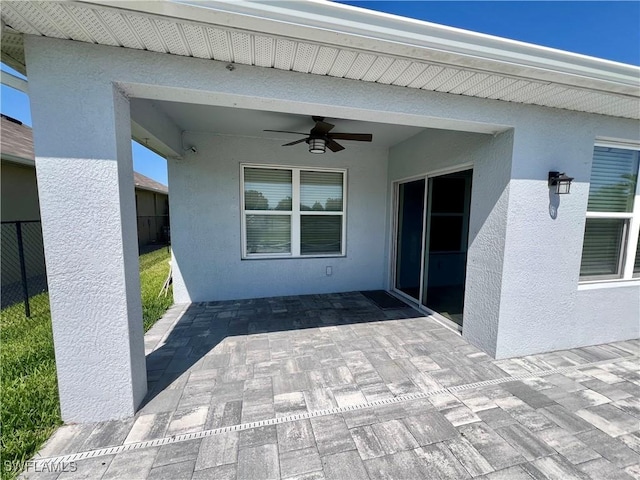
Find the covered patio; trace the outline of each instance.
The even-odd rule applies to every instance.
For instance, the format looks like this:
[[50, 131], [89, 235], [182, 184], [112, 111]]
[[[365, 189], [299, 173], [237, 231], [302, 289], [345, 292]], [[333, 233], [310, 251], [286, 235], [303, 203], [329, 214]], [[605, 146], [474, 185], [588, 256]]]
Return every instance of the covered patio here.
[[[496, 361], [465, 341], [458, 333], [436, 320], [400, 303], [384, 310], [359, 292], [175, 305], [146, 335], [148, 393], [135, 418], [61, 427], [36, 458], [41, 473], [26, 472], [26, 478], [221, 479], [294, 478], [300, 479], [455, 478], [521, 479], [540, 478], [640, 478], [640, 380], [637, 340]], [[67, 470], [51, 474], [52, 464]]]

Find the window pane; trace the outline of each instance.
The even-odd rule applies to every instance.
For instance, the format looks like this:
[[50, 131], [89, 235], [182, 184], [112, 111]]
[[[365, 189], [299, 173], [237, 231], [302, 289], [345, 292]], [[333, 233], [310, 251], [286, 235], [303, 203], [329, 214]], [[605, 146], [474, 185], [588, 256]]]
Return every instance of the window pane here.
[[466, 182], [465, 178], [457, 178], [437, 177], [437, 181], [430, 182], [431, 194], [431, 213], [464, 213], [465, 201]]
[[291, 253], [291, 219], [290, 215], [246, 215], [246, 232], [247, 254], [266, 253]]
[[640, 276], [640, 240], [637, 247], [635, 259], [633, 273], [635, 274], [632, 276], [636, 277]]
[[290, 170], [250, 168], [244, 168], [244, 182], [245, 210], [274, 210], [291, 211], [292, 200], [292, 173]]
[[341, 254], [342, 225], [342, 216], [330, 215], [303, 215], [301, 218], [301, 254], [305, 255], [324, 254]]
[[429, 249], [432, 252], [457, 252], [462, 251], [463, 247], [462, 235], [464, 218], [461, 216], [438, 216], [432, 215], [430, 224]]
[[633, 203], [638, 173], [638, 151], [623, 149], [603, 147], [595, 147], [591, 176], [591, 181], [589, 194], [588, 211], [601, 212], [632, 212]]
[[621, 248], [626, 220], [622, 219], [611, 219], [589, 218], [586, 221], [582, 259], [580, 274], [582, 277], [599, 276], [619, 276]]
[[343, 174], [338, 172], [322, 172], [300, 171], [300, 210], [305, 211], [315, 210], [318, 211], [342, 211], [343, 207]]

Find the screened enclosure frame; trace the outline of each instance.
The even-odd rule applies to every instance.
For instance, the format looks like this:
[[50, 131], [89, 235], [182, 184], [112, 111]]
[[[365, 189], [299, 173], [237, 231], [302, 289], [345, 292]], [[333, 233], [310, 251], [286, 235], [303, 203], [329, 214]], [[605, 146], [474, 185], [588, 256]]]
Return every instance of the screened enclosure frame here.
[[[622, 225], [619, 247], [620, 249], [616, 274], [586, 275], [580, 275], [580, 283], [584, 284], [619, 281], [624, 280], [640, 280], [640, 272], [634, 272], [640, 234], [640, 183], [639, 179], [640, 167], [640, 161], [635, 174], [635, 191], [631, 205], [631, 212], [590, 211], [588, 206], [585, 219], [622, 220]], [[594, 154], [595, 147], [610, 148], [635, 151], [640, 155], [640, 145], [635, 144], [601, 141], [596, 141], [594, 145]], [[585, 222], [585, 232], [587, 227]], [[591, 176], [593, 174], [593, 166]]]
[[[341, 257], [346, 257], [347, 227], [347, 182], [348, 170], [344, 168], [330, 168], [310, 166], [299, 166], [268, 164], [240, 163], [240, 205], [241, 227], [241, 256], [242, 260], [267, 259], [295, 259]], [[245, 169], [281, 170], [291, 172], [291, 210], [247, 210], [245, 203]], [[252, 215], [283, 216], [290, 216], [290, 251], [286, 253], [279, 252], [275, 253], [254, 253], [248, 252], [247, 235], [247, 217]], [[341, 210], [301, 210], [301, 172], [337, 173], [342, 175], [342, 201]], [[332, 216], [341, 218], [340, 251], [335, 253], [302, 253], [301, 240], [302, 218], [306, 216]]]

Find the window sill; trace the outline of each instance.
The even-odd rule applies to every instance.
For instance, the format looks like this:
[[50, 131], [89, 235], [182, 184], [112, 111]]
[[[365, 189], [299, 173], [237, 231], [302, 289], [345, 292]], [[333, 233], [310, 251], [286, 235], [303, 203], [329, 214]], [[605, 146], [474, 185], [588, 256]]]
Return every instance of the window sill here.
[[347, 254], [323, 254], [321, 255], [315, 255], [293, 256], [290, 255], [286, 256], [271, 256], [267, 255], [263, 256], [245, 256], [240, 259], [243, 260], [281, 260], [293, 260], [310, 259], [333, 258], [346, 258]]
[[631, 279], [622, 279], [600, 280], [596, 280], [586, 281], [580, 282], [578, 286], [578, 290], [590, 290], [610, 288], [618, 288], [634, 286], [640, 286], [640, 278], [635, 278]]

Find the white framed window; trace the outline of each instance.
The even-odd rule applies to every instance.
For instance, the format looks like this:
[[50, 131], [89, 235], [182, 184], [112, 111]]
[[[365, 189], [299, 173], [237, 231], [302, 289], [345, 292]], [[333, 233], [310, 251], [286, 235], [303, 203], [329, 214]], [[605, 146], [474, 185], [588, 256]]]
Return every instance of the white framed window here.
[[584, 237], [580, 275], [581, 282], [612, 280], [628, 280], [640, 277], [640, 247], [639, 243], [640, 221], [640, 184], [638, 178], [640, 159], [640, 146], [633, 146], [604, 143], [595, 143]]
[[346, 249], [346, 170], [316, 168], [241, 164], [242, 258], [299, 258], [337, 256], [344, 256]]

